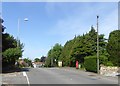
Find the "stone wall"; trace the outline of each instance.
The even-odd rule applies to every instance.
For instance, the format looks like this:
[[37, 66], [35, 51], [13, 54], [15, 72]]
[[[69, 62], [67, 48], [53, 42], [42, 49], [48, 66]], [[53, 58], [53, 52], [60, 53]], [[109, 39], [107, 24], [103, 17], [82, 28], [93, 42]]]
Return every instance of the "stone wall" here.
[[118, 75], [118, 69], [120, 68], [116, 67], [112, 67], [108, 66], [109, 67], [103, 66], [102, 65], [100, 69], [100, 73], [101, 75], [110, 76], [114, 76]]

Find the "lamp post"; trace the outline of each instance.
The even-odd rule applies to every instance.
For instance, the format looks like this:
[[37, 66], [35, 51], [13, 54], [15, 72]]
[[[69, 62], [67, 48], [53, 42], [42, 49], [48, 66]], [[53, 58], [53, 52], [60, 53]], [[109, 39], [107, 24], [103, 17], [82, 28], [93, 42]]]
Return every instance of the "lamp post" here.
[[[18, 17], [18, 32], [17, 43], [17, 47], [21, 47], [19, 46], [20, 42], [19, 38], [20, 32], [20, 19]], [[28, 21], [28, 18], [25, 18], [24, 21]]]
[[56, 61], [58, 60], [54, 59], [55, 63], [55, 68], [57, 66], [56, 63]]
[[99, 70], [99, 36], [98, 31], [99, 33], [98, 28], [98, 20], [99, 16], [97, 14], [97, 73], [99, 74], [100, 73]]

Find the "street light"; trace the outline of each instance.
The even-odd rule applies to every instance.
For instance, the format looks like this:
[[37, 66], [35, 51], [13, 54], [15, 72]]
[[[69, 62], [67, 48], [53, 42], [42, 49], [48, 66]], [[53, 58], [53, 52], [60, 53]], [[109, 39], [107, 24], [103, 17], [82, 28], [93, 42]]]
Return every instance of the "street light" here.
[[[20, 42], [19, 37], [20, 32], [19, 34], [20, 30], [20, 19], [18, 17], [18, 32], [17, 43], [17, 47], [19, 47], [19, 40]], [[28, 18], [24, 18], [24, 21], [28, 21]]]
[[28, 21], [28, 18], [25, 18], [24, 21]]

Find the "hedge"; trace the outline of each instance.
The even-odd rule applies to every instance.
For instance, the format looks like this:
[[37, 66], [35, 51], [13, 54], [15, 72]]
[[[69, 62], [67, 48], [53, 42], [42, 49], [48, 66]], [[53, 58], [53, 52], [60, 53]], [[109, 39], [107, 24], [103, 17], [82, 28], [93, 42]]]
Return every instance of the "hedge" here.
[[[89, 71], [93, 72], [97, 72], [97, 56], [95, 55], [93, 56], [88, 56], [84, 58], [84, 65], [86, 70]], [[108, 57], [104, 56], [105, 55], [100, 55], [99, 60], [99, 64], [102, 64], [107, 66], [108, 65], [113, 65], [109, 62], [111, 61], [108, 61]]]
[[97, 72], [97, 61], [96, 56], [88, 56], [84, 58], [84, 66], [87, 72], [88, 71], [93, 72]]

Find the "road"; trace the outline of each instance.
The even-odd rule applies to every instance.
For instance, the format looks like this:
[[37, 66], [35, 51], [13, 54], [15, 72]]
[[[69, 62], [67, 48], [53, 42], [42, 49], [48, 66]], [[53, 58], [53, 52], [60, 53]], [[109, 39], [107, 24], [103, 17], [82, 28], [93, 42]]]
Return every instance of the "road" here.
[[118, 81], [117, 77], [106, 77], [99, 75], [98, 75], [94, 73], [81, 71], [82, 70], [77, 70], [74, 68], [31, 68], [27, 71], [24, 71], [16, 73], [6, 74], [4, 74], [2, 79], [3, 79], [4, 82], [10, 84], [117, 84], [118, 82]]
[[73, 69], [59, 68], [32, 68], [34, 69], [30, 69], [28, 73], [27, 71], [27, 74], [30, 84], [117, 84], [118, 82], [117, 78], [111, 78], [99, 76], [97, 74], [88, 72], [80, 71], [75, 70], [77, 69]]

